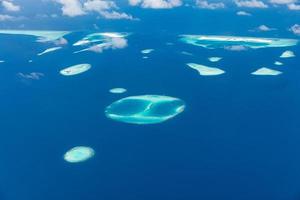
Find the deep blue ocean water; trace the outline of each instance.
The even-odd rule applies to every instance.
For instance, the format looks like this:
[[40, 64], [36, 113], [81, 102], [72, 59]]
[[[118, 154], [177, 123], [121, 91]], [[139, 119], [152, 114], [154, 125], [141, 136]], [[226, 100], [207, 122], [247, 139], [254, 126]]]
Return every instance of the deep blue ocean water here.
[[[219, 49], [211, 50], [182, 43], [178, 39], [178, 34], [211, 34], [294, 38], [292, 34], [281, 29], [275, 33], [249, 33], [247, 30], [261, 23], [269, 22], [270, 26], [285, 27], [293, 20], [300, 19], [288, 13], [257, 13], [251, 20], [240, 22], [232, 17], [234, 13], [220, 13], [216, 16], [204, 11], [199, 13], [182, 8], [179, 15], [174, 10], [164, 13], [158, 10], [155, 15], [145, 10], [143, 22], [133, 22], [129, 24], [122, 22], [102, 22], [100, 30], [91, 30], [92, 19], [85, 19], [76, 24], [67, 20], [56, 23], [40, 24], [35, 21], [26, 25], [33, 29], [76, 30], [65, 37], [70, 43], [63, 49], [37, 58], [36, 54], [49, 47], [49, 44], [37, 43], [33, 37], [1, 35], [0, 54], [5, 63], [0, 63], [0, 134], [0, 200], [51, 200], [55, 199], [74, 200], [154, 200], [198, 200], [202, 199], [211, 200], [295, 200], [300, 199], [300, 130], [299, 126], [300, 104], [300, 73], [298, 57], [284, 60], [285, 66], [274, 66], [273, 63], [284, 50], [291, 50], [299, 54], [299, 46], [287, 48], [269, 48], [236, 52]], [[154, 94], [178, 97], [185, 101], [187, 110], [170, 120], [156, 125], [135, 125], [116, 122], [105, 117], [104, 112], [106, 106], [125, 96]], [[89, 52], [74, 54], [73, 43], [92, 31], [123, 31], [132, 33], [128, 38], [128, 48], [115, 50], [107, 50], [100, 54]], [[70, 164], [63, 160], [63, 154], [72, 147], [81, 145], [92, 147], [96, 153], [92, 159], [78, 164]], [[223, 68], [227, 74], [215, 77], [204, 77], [185, 65], [190, 62]], [[65, 67], [80, 63], [91, 63], [92, 69], [77, 76], [67, 77], [59, 75], [59, 71]], [[257, 69], [264, 66], [283, 71], [283, 75], [270, 77], [256, 77], [249, 74]], [[16, 75], [20, 73], [40, 72], [46, 75], [39, 80], [26, 80]], [[115, 87], [124, 87], [129, 91], [124, 94], [111, 94], [108, 90]], [[149, 47], [156, 50], [143, 60], [140, 51]], [[220, 56], [224, 58], [217, 64], [210, 63], [207, 58], [212, 56]], [[193, 56], [183, 55], [182, 51], [193, 53]]]

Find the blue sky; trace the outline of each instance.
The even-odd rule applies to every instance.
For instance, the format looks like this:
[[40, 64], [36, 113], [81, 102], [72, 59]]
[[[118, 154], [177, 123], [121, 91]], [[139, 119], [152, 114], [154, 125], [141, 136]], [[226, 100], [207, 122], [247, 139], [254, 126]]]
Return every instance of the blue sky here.
[[[258, 32], [270, 33], [274, 34], [281, 31], [290, 33], [290, 37], [296, 37], [300, 35], [300, 27], [297, 23], [300, 18], [300, 2], [297, 0], [234, 0], [230, 1], [210, 0], [25, 0], [0, 0], [0, 28], [5, 29], [61, 29], [87, 29], [111, 27], [124, 27], [125, 30], [129, 27], [150, 27], [155, 26], [159, 29], [171, 27], [177, 29], [169, 25], [175, 22], [186, 28], [187, 31], [193, 31], [192, 26], [204, 25], [202, 21], [206, 21], [214, 23], [221, 21], [228, 25], [228, 29], [221, 27], [224, 32], [232, 30], [229, 22], [235, 23], [239, 22], [242, 24], [235, 24], [241, 26], [245, 26], [245, 30], [253, 35]], [[280, 27], [276, 27], [274, 19], [280, 19]], [[209, 19], [204, 18], [209, 15]], [[245, 23], [250, 25], [246, 27]]]

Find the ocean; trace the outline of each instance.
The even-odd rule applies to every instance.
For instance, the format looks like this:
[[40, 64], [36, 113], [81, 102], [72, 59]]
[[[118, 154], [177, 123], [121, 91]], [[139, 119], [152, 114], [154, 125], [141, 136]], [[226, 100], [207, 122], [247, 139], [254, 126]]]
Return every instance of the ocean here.
[[[37, 22], [30, 24], [28, 29], [45, 30], [65, 30], [73, 32], [63, 37], [69, 42], [62, 49], [40, 56], [36, 55], [54, 44], [36, 42], [36, 37], [19, 35], [0, 35], [0, 59], [6, 61], [0, 65], [0, 122], [0, 155], [1, 159], [0, 172], [0, 200], [51, 200], [55, 199], [74, 200], [151, 200], [155, 199], [174, 200], [218, 200], [222, 199], [239, 200], [296, 200], [300, 198], [299, 116], [300, 112], [299, 46], [276, 48], [249, 49], [242, 51], [231, 51], [221, 48], [209, 49], [184, 43], [179, 38], [180, 34], [227, 35], [261, 37], [296, 38], [282, 29], [275, 34], [267, 33], [248, 32], [249, 28], [254, 26], [254, 22], [230, 20], [234, 13], [222, 11], [217, 16], [205, 11], [198, 13], [181, 7], [179, 11], [171, 10], [166, 13], [159, 11], [155, 14], [145, 10], [143, 22], [133, 22], [132, 26], [125, 22], [103, 22], [103, 26], [96, 30], [84, 25], [87, 18], [77, 24], [65, 21], [40, 28]], [[175, 97], [185, 101], [185, 108], [183, 112], [168, 120], [155, 124], [130, 124], [110, 119], [105, 114], [105, 108], [112, 103], [123, 98], [138, 95], [159, 95]], [[96, 32], [127, 32], [127, 46], [120, 48], [108, 48], [98, 53], [89, 51], [74, 54], [74, 51], [82, 49], [71, 45], [87, 35]], [[255, 18], [255, 24], [270, 22], [270, 26], [285, 27], [293, 14], [283, 12], [273, 14], [257, 11]], [[95, 155], [85, 162], [75, 163], [65, 162], [63, 155], [74, 146], [87, 146], [94, 149]], [[195, 70], [187, 66], [186, 63], [196, 63], [223, 69], [227, 73], [217, 76], [202, 76]], [[64, 76], [59, 73], [61, 69], [86, 62], [92, 66], [90, 70], [75, 76]], [[268, 67], [283, 72], [277, 76], [255, 76], [250, 73], [262, 67]], [[296, 57], [285, 59], [278, 58], [286, 49], [295, 52]], [[120, 94], [111, 94], [109, 89], [126, 88], [127, 92]], [[219, 62], [213, 63], [206, 58], [215, 56], [222, 57]], [[145, 49], [155, 49], [149, 54], [143, 55], [141, 51]], [[275, 66], [274, 61], [283, 61], [283, 66]], [[41, 73], [33, 77], [32, 72]], [[140, 12], [133, 9], [134, 15]]]

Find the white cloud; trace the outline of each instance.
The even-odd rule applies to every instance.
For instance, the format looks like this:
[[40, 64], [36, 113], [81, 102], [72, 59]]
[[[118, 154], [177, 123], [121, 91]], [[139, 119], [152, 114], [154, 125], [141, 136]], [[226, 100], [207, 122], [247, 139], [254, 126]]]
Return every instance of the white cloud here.
[[97, 53], [101, 53], [105, 50], [110, 49], [122, 49], [127, 47], [128, 45], [128, 43], [126, 39], [122, 38], [112, 38], [109, 42], [96, 45], [92, 46], [85, 50], [92, 51]]
[[134, 19], [132, 16], [125, 13], [116, 11], [117, 10], [119, 9], [115, 2], [110, 0], [86, 0], [83, 2], [79, 0], [57, 0], [55, 1], [61, 4], [62, 4], [62, 9], [63, 15], [65, 15], [71, 17], [79, 16], [88, 14], [90, 12], [96, 12], [102, 16], [103, 17], [109, 19]]
[[292, 26], [289, 30], [295, 34], [296, 35], [300, 36], [300, 25], [298, 24], [296, 24]]
[[129, 4], [133, 6], [142, 5], [140, 6], [144, 8], [161, 9], [168, 9], [181, 6], [182, 5], [182, 1], [180, 0], [129, 0]]
[[298, 0], [269, 0], [270, 3], [276, 7], [276, 6], [281, 5], [286, 5], [289, 10], [300, 10], [300, 5], [296, 3], [298, 3]]
[[240, 16], [252, 16], [252, 14], [244, 11], [238, 11], [236, 14]]
[[54, 44], [57, 45], [67, 45], [68, 44], [68, 40], [62, 37], [62, 38], [59, 39], [54, 41]]
[[261, 25], [258, 27], [257, 28], [258, 31], [263, 31], [264, 32], [276, 30], [275, 28], [271, 28], [265, 25]]
[[235, 0], [235, 4], [239, 7], [255, 8], [268, 8], [268, 5], [263, 2], [264, 1], [256, 0]]
[[289, 4], [296, 3], [296, 0], [270, 0], [269, 2], [272, 4]]
[[99, 13], [105, 18], [108, 19], [126, 19], [133, 20], [136, 18], [134, 18], [130, 15], [127, 14], [123, 12], [122, 13], [115, 11], [103, 11]]
[[198, 8], [209, 9], [213, 10], [218, 9], [225, 8], [225, 4], [221, 2], [215, 3], [209, 3], [208, 1], [204, 0], [197, 0], [196, 2], [196, 6], [200, 7]]
[[271, 28], [265, 25], [261, 25], [253, 29], [249, 30], [249, 32], [265, 32], [278, 30], [275, 28]]
[[1, 15], [0, 13], [0, 21], [8, 21], [15, 20], [15, 17], [8, 15]]
[[291, 3], [293, 4], [289, 4], [287, 5], [289, 10], [300, 10], [300, 5], [299, 4]]
[[89, 0], [83, 4], [84, 9], [87, 11], [93, 11], [98, 13], [105, 18], [110, 19], [134, 19], [132, 16], [122, 12], [118, 12], [112, 9], [118, 9], [117, 5], [113, 1], [95, 0]]
[[86, 14], [79, 0], [57, 0], [58, 3], [62, 4], [62, 11], [63, 15], [71, 17], [79, 16], [84, 15]]
[[0, 22], [3, 21], [16, 21], [26, 19], [25, 17], [21, 16], [15, 16], [3, 14], [0, 14]]
[[97, 11], [99, 12], [104, 10], [108, 10], [114, 8], [118, 8], [114, 2], [113, 1], [97, 0], [89, 0], [84, 3], [84, 7], [86, 10], [93, 11]]
[[111, 48], [114, 49], [121, 49], [127, 47], [128, 43], [127, 45], [127, 40], [123, 38], [112, 38], [111, 44]]
[[13, 12], [21, 11], [19, 10], [21, 9], [19, 5], [14, 4], [12, 1], [5, 0], [1, 2], [1, 3], [5, 10]]

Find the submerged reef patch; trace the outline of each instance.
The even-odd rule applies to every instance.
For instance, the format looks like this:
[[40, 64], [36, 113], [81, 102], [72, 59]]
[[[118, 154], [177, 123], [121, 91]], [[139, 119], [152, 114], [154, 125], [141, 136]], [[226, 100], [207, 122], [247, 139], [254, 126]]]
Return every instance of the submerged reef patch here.
[[163, 122], [172, 118], [184, 111], [185, 107], [184, 101], [178, 98], [166, 96], [156, 95], [143, 95], [139, 96], [132, 96], [121, 99], [113, 103], [106, 108], [105, 115], [109, 118], [121, 122], [135, 124], [154, 124]]
[[284, 64], [283, 63], [278, 61], [276, 61], [275, 60], [274, 65], [280, 66]]
[[42, 52], [36, 55], [40, 56], [44, 54], [45, 54], [58, 50], [63, 48], [61, 47], [52, 47], [54, 48], [49, 48]]
[[223, 59], [222, 58], [222, 57], [210, 57], [207, 59], [211, 62], [218, 62]]
[[291, 58], [296, 56], [294, 52], [289, 50], [288, 50], [284, 52], [283, 52], [280, 57], [281, 58]]
[[149, 54], [153, 52], [155, 50], [153, 49], [145, 49], [140, 52], [143, 54]]
[[181, 54], [189, 56], [193, 56], [195, 55], [191, 53], [186, 51], [182, 51]]
[[205, 76], [211, 76], [220, 75], [225, 73], [225, 71], [221, 69], [213, 67], [210, 67], [194, 63], [187, 63], [187, 64], [189, 67], [198, 71], [200, 75]]
[[268, 76], [274, 76], [282, 74], [282, 72], [280, 71], [275, 70], [268, 68], [264, 67], [262, 68], [261, 68], [251, 73], [253, 75]]
[[60, 75], [61, 74], [65, 76], [70, 76], [75, 75], [88, 71], [91, 67], [91, 65], [89, 64], [77, 64], [79, 65], [74, 65], [66, 68], [60, 71]]
[[83, 162], [91, 158], [95, 155], [95, 151], [92, 148], [83, 146], [79, 146], [71, 149], [64, 154], [64, 160], [68, 162], [73, 163]]

